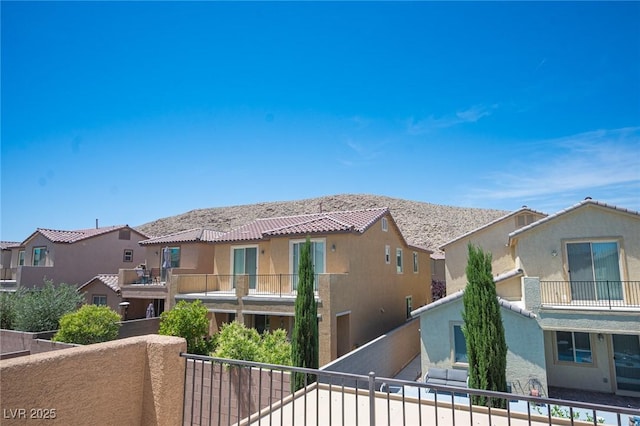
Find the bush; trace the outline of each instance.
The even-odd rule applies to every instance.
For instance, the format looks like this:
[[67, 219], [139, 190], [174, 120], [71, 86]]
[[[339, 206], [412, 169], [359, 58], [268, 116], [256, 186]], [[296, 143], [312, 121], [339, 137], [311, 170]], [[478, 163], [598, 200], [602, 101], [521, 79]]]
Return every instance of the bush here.
[[45, 280], [45, 286], [41, 289], [30, 289], [22, 287], [18, 289], [15, 295], [15, 319], [14, 328], [21, 331], [34, 332], [57, 330], [59, 326], [59, 321], [61, 317], [67, 313], [75, 311], [81, 304], [83, 300], [83, 296], [78, 292], [75, 286], [65, 284], [61, 284], [54, 286], [52, 281]]
[[214, 340], [209, 340], [207, 337], [209, 326], [209, 322], [207, 318], [207, 309], [199, 299], [194, 302], [189, 303], [185, 301], [181, 301], [177, 304], [169, 311], [163, 312], [160, 317], [160, 323], [159, 334], [163, 335], [176, 336], [185, 338], [187, 342], [187, 352], [192, 354], [209, 355], [213, 347]]
[[0, 292], [0, 328], [5, 329], [13, 329], [14, 324], [16, 315], [15, 306], [15, 297], [14, 293], [6, 292]]
[[254, 328], [248, 328], [243, 324], [234, 321], [223, 325], [217, 337], [217, 341], [218, 345], [214, 353], [216, 357], [283, 365], [291, 365], [291, 345], [288, 341], [286, 332], [280, 329], [270, 332], [266, 332], [261, 336]]
[[52, 339], [53, 341], [79, 344], [83, 345], [104, 342], [116, 339], [118, 335], [120, 317], [117, 312], [106, 306], [84, 305], [78, 310], [74, 312], [66, 314], [60, 319], [60, 326], [59, 330]]
[[442, 281], [436, 280], [432, 280], [431, 288], [432, 294], [432, 301], [435, 301], [440, 299], [446, 296], [446, 284]]

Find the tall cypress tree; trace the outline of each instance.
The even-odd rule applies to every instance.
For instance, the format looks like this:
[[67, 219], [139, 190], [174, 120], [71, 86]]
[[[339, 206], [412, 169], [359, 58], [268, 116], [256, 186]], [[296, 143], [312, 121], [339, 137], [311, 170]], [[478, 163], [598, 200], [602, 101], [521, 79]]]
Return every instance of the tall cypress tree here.
[[[463, 331], [465, 336], [469, 367], [469, 387], [477, 389], [506, 392], [506, 362], [507, 348], [499, 304], [493, 279], [491, 265], [492, 258], [491, 253], [486, 253], [479, 247], [468, 244], [468, 263], [466, 269], [466, 274], [468, 282], [464, 292], [463, 299], [464, 310], [463, 314], [464, 324]], [[473, 404], [482, 405], [489, 405], [488, 398], [483, 396], [472, 396]], [[494, 407], [506, 408], [506, 400], [493, 398], [489, 404]]]
[[[317, 314], [317, 306], [314, 293], [314, 270], [311, 257], [311, 242], [308, 236], [305, 243], [301, 248], [299, 268], [299, 279], [295, 304], [295, 311], [294, 328], [292, 338], [292, 361], [294, 366], [317, 369], [319, 365], [319, 344]], [[305, 373], [293, 373], [291, 385], [293, 392], [305, 386]], [[307, 384], [316, 380], [314, 376], [307, 376]]]

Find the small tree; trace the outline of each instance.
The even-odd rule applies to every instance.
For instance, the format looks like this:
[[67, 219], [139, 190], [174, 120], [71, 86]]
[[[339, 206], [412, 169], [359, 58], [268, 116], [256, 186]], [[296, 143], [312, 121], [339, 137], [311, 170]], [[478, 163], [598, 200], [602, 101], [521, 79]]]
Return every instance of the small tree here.
[[169, 311], [163, 312], [160, 317], [160, 321], [159, 334], [164, 335], [176, 336], [185, 338], [187, 342], [187, 351], [193, 354], [208, 355], [212, 348], [211, 340], [207, 339], [209, 324], [207, 317], [207, 309], [199, 299], [194, 302], [188, 303], [182, 300]]
[[[311, 256], [311, 243], [308, 236], [305, 243], [301, 248], [299, 270], [299, 280], [295, 305], [295, 319], [292, 340], [292, 360], [294, 366], [308, 368], [318, 368], [319, 360], [319, 345], [317, 315], [317, 306], [314, 293], [314, 271]], [[310, 382], [316, 381], [314, 376], [309, 377], [305, 380], [305, 373], [293, 373], [291, 385], [294, 391], [300, 389]]]
[[54, 341], [79, 344], [84, 344], [82, 345], [104, 342], [116, 339], [118, 335], [120, 317], [118, 313], [106, 306], [84, 305], [79, 310], [64, 315], [60, 320], [60, 325], [59, 330], [54, 336], [52, 340]]
[[54, 286], [52, 281], [45, 280], [45, 286], [41, 289], [35, 289], [19, 288], [15, 295], [15, 310], [16, 314], [15, 319], [14, 328], [21, 331], [34, 332], [57, 330], [59, 326], [59, 320], [64, 314], [75, 311], [81, 304], [83, 300], [83, 296], [78, 292], [75, 286], [65, 284], [61, 284]]
[[[491, 253], [484, 253], [481, 248], [468, 244], [468, 261], [466, 272], [468, 282], [464, 292], [463, 299], [464, 310], [462, 314], [464, 321], [463, 331], [465, 336], [469, 367], [469, 387], [477, 389], [506, 392], [506, 362], [507, 348], [501, 315], [491, 268]], [[488, 405], [487, 397], [475, 395], [472, 398], [473, 403], [479, 405]], [[494, 407], [506, 408], [506, 400], [493, 398], [490, 405]]]
[[261, 336], [254, 328], [248, 328], [243, 324], [234, 321], [223, 325], [216, 338], [217, 346], [214, 356], [222, 358], [259, 362], [282, 365], [291, 365], [291, 345], [287, 339], [287, 334], [284, 330], [280, 329], [271, 332], [265, 331]]
[[14, 293], [6, 292], [0, 292], [0, 328], [5, 329], [13, 329], [14, 324], [16, 315], [15, 306], [15, 297]]

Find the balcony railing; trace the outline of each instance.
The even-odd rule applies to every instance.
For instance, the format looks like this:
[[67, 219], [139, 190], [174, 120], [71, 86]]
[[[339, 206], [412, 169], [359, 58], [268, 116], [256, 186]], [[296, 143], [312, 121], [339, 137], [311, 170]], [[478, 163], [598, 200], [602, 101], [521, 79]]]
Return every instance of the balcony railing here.
[[[521, 424], [536, 425], [573, 424], [575, 420], [587, 421], [591, 424], [627, 425], [629, 420], [640, 414], [638, 409], [521, 395], [452, 387], [378, 377], [373, 373], [362, 375], [233, 360], [186, 354], [182, 354], [186, 359], [183, 419], [183, 425], [219, 426], [236, 424], [267, 425], [412, 425]], [[489, 401], [504, 403], [505, 409], [473, 405], [469, 395], [485, 396]], [[305, 387], [292, 394], [289, 377], [293, 374], [303, 375]]]
[[640, 308], [640, 281], [540, 281], [541, 301], [543, 306], [565, 306], [606, 308], [612, 309], [617, 308]]
[[[278, 297], [296, 295], [299, 278], [297, 274], [270, 274], [248, 275], [186, 274], [180, 275], [179, 282], [178, 293], [204, 293], [215, 292], [234, 293], [239, 280], [246, 280], [248, 288], [248, 295], [273, 295]], [[317, 293], [318, 287], [318, 273], [314, 277], [314, 289]]]

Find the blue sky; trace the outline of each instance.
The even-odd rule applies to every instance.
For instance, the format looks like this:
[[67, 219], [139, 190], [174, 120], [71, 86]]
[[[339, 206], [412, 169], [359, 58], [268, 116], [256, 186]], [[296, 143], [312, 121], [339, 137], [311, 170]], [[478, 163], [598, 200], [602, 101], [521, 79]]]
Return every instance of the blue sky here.
[[524, 204], [550, 214], [588, 197], [640, 211], [640, 26], [640, 3], [582, 2], [470, 2], [272, 2], [1, 2], [1, 139], [2, 240], [21, 241], [37, 228], [76, 229], [92, 227], [98, 217], [101, 225], [128, 224], [134, 226], [194, 209], [297, 199], [344, 193], [367, 193], [447, 205], [515, 210]]

